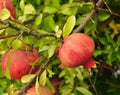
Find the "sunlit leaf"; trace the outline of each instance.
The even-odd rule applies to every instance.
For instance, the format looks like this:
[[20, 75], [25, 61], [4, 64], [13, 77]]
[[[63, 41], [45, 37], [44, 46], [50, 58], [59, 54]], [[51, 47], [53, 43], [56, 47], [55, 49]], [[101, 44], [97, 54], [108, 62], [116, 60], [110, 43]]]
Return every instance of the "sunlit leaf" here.
[[35, 25], [37, 26], [41, 24], [42, 19], [43, 15], [41, 14], [38, 16], [37, 17], [35, 21]]
[[24, 14], [35, 14], [36, 12], [35, 8], [30, 4], [27, 4], [24, 9]]
[[21, 0], [20, 3], [20, 7], [23, 12], [25, 5], [25, 1], [23, 0]]
[[76, 90], [80, 91], [83, 95], [93, 95], [90, 91], [85, 88], [81, 87], [77, 87]]
[[12, 42], [12, 47], [13, 49], [17, 49], [21, 47], [22, 46], [22, 42], [19, 40], [17, 39]]
[[38, 81], [38, 77], [37, 76], [35, 86], [35, 90], [37, 93], [37, 95], [41, 95], [39, 90], [39, 86], [40, 86]]
[[23, 83], [27, 83], [36, 76], [34, 75], [36, 74], [27, 74], [29, 75], [24, 75], [21, 79], [22, 84]]
[[5, 9], [0, 10], [0, 20], [5, 20], [9, 18], [10, 17], [10, 13], [8, 9], [4, 8]]
[[46, 79], [47, 75], [46, 77], [47, 73], [45, 69], [44, 71], [41, 75], [39, 81], [39, 82], [43, 87], [46, 83]]
[[11, 79], [10, 70], [11, 63], [12, 57], [12, 51], [11, 51], [7, 60], [7, 68], [4, 74], [8, 79]]
[[46, 6], [43, 11], [46, 13], [53, 13], [57, 12], [57, 9], [53, 7], [49, 6]]
[[48, 58], [52, 57], [54, 53], [56, 48], [56, 44], [53, 44], [49, 46], [48, 51]]
[[64, 26], [63, 29], [63, 36], [64, 38], [68, 36], [72, 31], [75, 25], [76, 21], [76, 20], [75, 16], [70, 16], [67, 20], [67, 21]]

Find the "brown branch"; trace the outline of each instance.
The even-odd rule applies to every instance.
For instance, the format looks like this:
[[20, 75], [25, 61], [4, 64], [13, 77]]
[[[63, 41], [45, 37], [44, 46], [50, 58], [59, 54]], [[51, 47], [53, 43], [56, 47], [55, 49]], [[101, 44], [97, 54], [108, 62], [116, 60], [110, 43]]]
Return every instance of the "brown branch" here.
[[97, 8], [101, 6], [102, 5], [104, 1], [103, 0], [99, 0], [96, 4], [96, 7], [92, 9], [88, 16], [86, 17], [85, 21], [76, 28], [73, 32], [74, 33], [80, 32], [82, 29], [83, 31], [83, 29], [86, 25], [91, 19], [95, 14], [97, 12]]
[[10, 35], [4, 35], [0, 36], [0, 39], [3, 39], [13, 37], [20, 35], [18, 34], [14, 34]]
[[114, 16], [116, 16], [120, 17], [120, 14], [116, 13], [111, 11], [110, 13], [110, 11], [106, 9], [98, 8], [99, 11], [103, 11], [108, 13]]
[[21, 95], [26, 92], [26, 90], [30, 87], [33, 82], [34, 84], [38, 75], [39, 77], [50, 63], [52, 61], [53, 61], [56, 56], [56, 53], [54, 56], [47, 60], [48, 61], [44, 64], [42, 65], [44, 66], [40, 66], [40, 68], [37, 72], [34, 78], [31, 79], [20, 91], [17, 95]]

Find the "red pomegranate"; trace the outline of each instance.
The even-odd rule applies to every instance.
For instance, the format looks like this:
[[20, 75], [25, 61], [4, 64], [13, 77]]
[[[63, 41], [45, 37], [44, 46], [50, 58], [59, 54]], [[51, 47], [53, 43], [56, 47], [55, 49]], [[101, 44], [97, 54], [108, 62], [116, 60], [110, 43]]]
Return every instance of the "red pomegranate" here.
[[15, 20], [16, 16], [15, 8], [13, 4], [10, 0], [0, 0], [0, 10], [4, 8], [6, 8], [10, 11], [12, 18], [14, 18]]
[[[51, 91], [47, 86], [39, 86], [39, 89], [40, 95], [54, 95]], [[35, 86], [31, 87], [30, 89], [28, 89], [26, 94], [24, 95], [37, 95], [35, 88]]]
[[[2, 68], [4, 72], [6, 71], [8, 64], [8, 57], [10, 60], [10, 72], [11, 78], [16, 79], [18, 79], [22, 77], [22, 76], [27, 74], [31, 71], [32, 67], [29, 63], [32, 62], [34, 62], [38, 60], [40, 56], [39, 57], [38, 51], [34, 48], [32, 48], [31, 51], [19, 50], [13, 50], [5, 54], [2, 59]], [[32, 73], [35, 73], [39, 68], [39, 66], [35, 66], [33, 70], [32, 69]]]
[[59, 91], [60, 83], [61, 79], [54, 77], [56, 78], [53, 78], [50, 80], [51, 82], [54, 86], [55, 90], [54, 94], [56, 95]]
[[92, 55], [94, 51], [95, 47], [94, 40], [89, 36], [85, 34], [81, 33], [75, 33], [73, 34], [72, 34], [64, 39], [63, 44], [59, 49], [58, 58], [60, 59], [61, 63], [61, 67], [67, 66], [68, 67], [75, 67], [83, 65], [89, 72], [91, 69], [91, 67], [95, 67], [96, 65], [95, 66], [95, 62], [92, 58]]

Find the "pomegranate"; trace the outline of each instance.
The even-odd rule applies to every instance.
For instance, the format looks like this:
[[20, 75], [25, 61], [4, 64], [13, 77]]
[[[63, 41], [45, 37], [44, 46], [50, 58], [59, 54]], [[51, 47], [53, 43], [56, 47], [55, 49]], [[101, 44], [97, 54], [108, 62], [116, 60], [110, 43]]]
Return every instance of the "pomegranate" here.
[[32, 68], [32, 66], [28, 63], [33, 62], [34, 62], [38, 60], [40, 56], [39, 57], [38, 51], [34, 48], [32, 48], [31, 51], [21, 50], [13, 50], [5, 54], [2, 59], [2, 68], [4, 72], [6, 71], [8, 63], [8, 57], [11, 61], [10, 62], [10, 72], [11, 78], [16, 79], [18, 79], [22, 77], [22, 76], [27, 74], [31, 71], [33, 74], [34, 73], [39, 69], [39, 66], [35, 66], [33, 70], [32, 71], [31, 70]]
[[0, 0], [0, 10], [4, 8], [6, 8], [10, 11], [12, 18], [14, 18], [15, 20], [16, 16], [15, 8], [13, 4], [10, 0]]
[[[39, 89], [40, 95], [54, 95], [51, 91], [47, 86], [39, 86]], [[35, 88], [35, 86], [31, 87], [30, 89], [28, 89], [26, 94], [24, 95], [37, 95]]]
[[92, 55], [94, 51], [95, 47], [94, 40], [89, 36], [85, 34], [81, 33], [76, 33], [72, 34], [64, 39], [63, 44], [59, 49], [58, 57], [61, 63], [61, 65], [59, 66], [63, 67], [67, 66], [68, 67], [75, 67], [83, 65], [89, 72], [91, 69], [91, 67], [95, 67], [96, 65], [95, 66], [95, 62], [92, 58]]
[[54, 95], [55, 95], [59, 92], [59, 88], [61, 79], [54, 77], [56, 78], [53, 78], [50, 80], [51, 82], [54, 86], [55, 90]]

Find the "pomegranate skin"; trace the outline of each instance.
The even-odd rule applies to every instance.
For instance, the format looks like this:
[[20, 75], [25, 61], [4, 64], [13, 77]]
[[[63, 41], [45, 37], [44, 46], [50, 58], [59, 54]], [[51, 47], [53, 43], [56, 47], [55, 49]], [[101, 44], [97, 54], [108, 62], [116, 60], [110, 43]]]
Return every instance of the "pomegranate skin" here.
[[[47, 86], [39, 86], [40, 95], [54, 95], [51, 91]], [[28, 89], [26, 94], [24, 95], [37, 95], [37, 94], [35, 90], [35, 86], [31, 87], [30, 89]]]
[[16, 13], [15, 8], [13, 4], [10, 0], [0, 0], [0, 10], [6, 7], [10, 12], [13, 19], [14, 18], [15, 20], [16, 16]]
[[[9, 57], [11, 61], [10, 66], [10, 72], [11, 78], [15, 79], [19, 79], [23, 76], [27, 74], [31, 71], [32, 67], [32, 66], [28, 63], [37, 61], [40, 56], [39, 55], [36, 49], [33, 48], [32, 51], [26, 52], [28, 51], [18, 50], [13, 50], [5, 54], [2, 59], [2, 68], [5, 73], [5, 70], [6, 72], [8, 59]], [[39, 68], [39, 66], [35, 66], [33, 70], [32, 69], [32, 73], [35, 73]]]
[[[92, 55], [94, 51], [95, 47], [94, 40], [89, 36], [85, 34], [81, 33], [76, 33], [72, 34], [64, 39], [63, 44], [60, 48], [59, 50], [58, 57], [61, 63], [61, 65], [59, 66], [63, 67], [67, 66], [68, 67], [75, 67], [83, 65], [84, 66], [92, 57]], [[89, 67], [91, 67], [90, 65]]]

